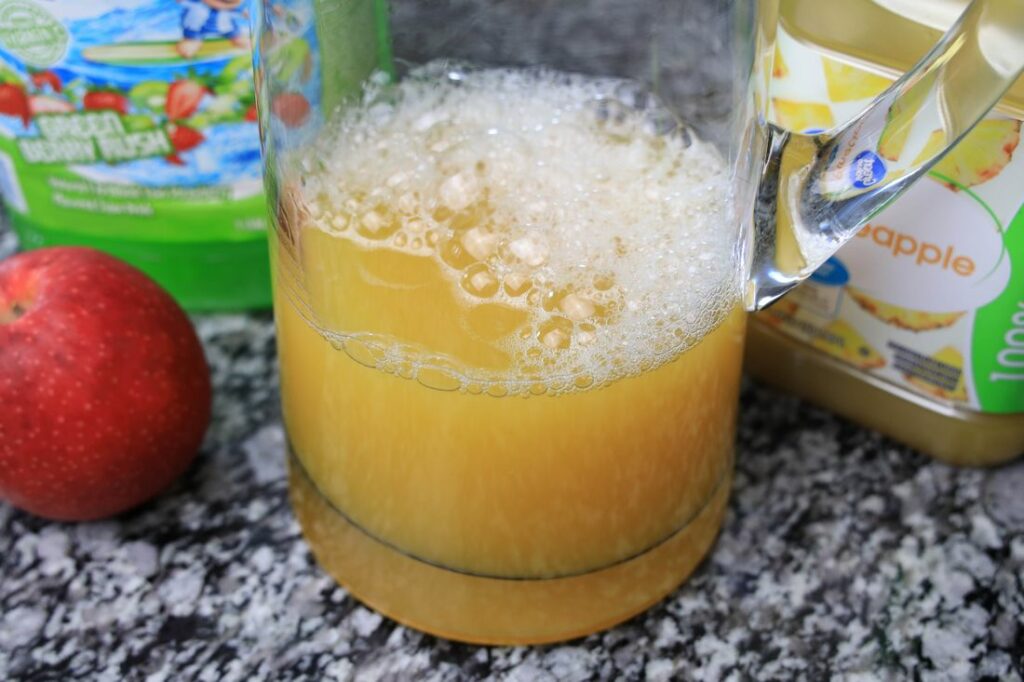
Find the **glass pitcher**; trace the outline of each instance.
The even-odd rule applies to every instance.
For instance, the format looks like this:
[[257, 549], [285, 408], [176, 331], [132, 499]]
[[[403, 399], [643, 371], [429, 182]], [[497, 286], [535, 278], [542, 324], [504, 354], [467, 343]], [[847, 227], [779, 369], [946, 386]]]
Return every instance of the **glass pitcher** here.
[[[359, 599], [402, 623], [453, 639], [486, 643], [544, 642], [584, 635], [624, 620], [663, 598], [691, 573], [714, 542], [728, 499], [746, 311], [765, 306], [812, 272], [872, 214], [901, 193], [996, 102], [1024, 65], [1024, 13], [1010, 2], [977, 1], [928, 57], [844, 128], [808, 135], [790, 134], [767, 123], [764, 113], [779, 3], [676, 0], [475, 1], [267, 0], [256, 11], [256, 79], [272, 222], [271, 255], [293, 507], [318, 561]], [[878, 153], [880, 138], [936, 130], [942, 143], [893, 160]]]

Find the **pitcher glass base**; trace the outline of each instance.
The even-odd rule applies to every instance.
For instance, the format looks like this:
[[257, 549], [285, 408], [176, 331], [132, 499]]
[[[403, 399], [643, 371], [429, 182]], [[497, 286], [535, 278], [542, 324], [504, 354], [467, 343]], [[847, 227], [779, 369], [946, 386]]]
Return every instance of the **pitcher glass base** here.
[[362, 603], [405, 625], [443, 638], [478, 644], [533, 644], [567, 640], [609, 628], [649, 608], [670, 593], [690, 575], [712, 546], [722, 522], [731, 485], [731, 471], [719, 484], [700, 513], [672, 537], [630, 560], [584, 574], [563, 578], [522, 580], [479, 577], [439, 567], [408, 556], [366, 534], [334, 509], [317, 489], [296, 457], [289, 455], [290, 499], [303, 533], [320, 565]]

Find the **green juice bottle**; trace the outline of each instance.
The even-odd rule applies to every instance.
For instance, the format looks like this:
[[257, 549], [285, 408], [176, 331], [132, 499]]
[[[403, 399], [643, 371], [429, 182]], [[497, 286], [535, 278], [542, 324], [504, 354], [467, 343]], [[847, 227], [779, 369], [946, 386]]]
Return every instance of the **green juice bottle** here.
[[[87, 3], [38, 0], [0, 0], [0, 188], [6, 213], [24, 249], [61, 244], [86, 245], [105, 250], [141, 268], [172, 293], [183, 306], [194, 311], [257, 308], [270, 306], [269, 269], [266, 250], [267, 207], [263, 192], [258, 123], [251, 64], [249, 0], [97, 0]], [[288, 40], [266, 48], [280, 66], [274, 77], [287, 83], [287, 98], [269, 104], [273, 122], [297, 130], [316, 127], [322, 101], [338, 88], [335, 74], [320, 74], [317, 52], [324, 43], [345, 45], [343, 36], [325, 36], [313, 0], [267, 0], [262, 7], [289, 19], [295, 30]], [[386, 41], [384, 7], [374, 0], [342, 0], [333, 4], [365, 15], [365, 36]], [[367, 74], [378, 65], [357, 65]]]

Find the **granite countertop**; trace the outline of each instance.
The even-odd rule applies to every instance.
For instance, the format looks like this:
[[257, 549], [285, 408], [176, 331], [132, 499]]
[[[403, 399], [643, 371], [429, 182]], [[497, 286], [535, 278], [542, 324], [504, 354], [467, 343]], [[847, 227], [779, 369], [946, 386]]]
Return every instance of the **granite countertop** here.
[[[168, 493], [137, 510], [105, 522], [71, 524], [44, 521], [0, 504], [0, 680], [507, 680], [840, 679], [1021, 680], [1024, 672], [1024, 462], [991, 471], [950, 468], [802, 402], [748, 382], [743, 387], [735, 487], [723, 531], [711, 555], [686, 584], [654, 609], [610, 631], [558, 646], [485, 649], [443, 641], [396, 625], [358, 604], [317, 567], [288, 508], [272, 318], [269, 314], [196, 316], [212, 372], [215, 394], [213, 422], [198, 460]], [[0, 254], [12, 250], [13, 238], [0, 232]]]

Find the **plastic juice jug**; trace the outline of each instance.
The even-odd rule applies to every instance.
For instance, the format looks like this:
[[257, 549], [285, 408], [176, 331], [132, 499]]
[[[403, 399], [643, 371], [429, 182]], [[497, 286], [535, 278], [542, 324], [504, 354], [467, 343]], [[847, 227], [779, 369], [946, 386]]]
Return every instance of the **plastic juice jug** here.
[[[876, 216], [811, 278], [771, 308], [751, 318], [746, 361], [751, 373], [946, 461], [967, 466], [1004, 462], [1024, 451], [1024, 147], [1020, 147], [1021, 123], [1024, 118], [1024, 80], [1018, 80], [997, 108], [906, 194]], [[783, 1], [771, 88], [772, 116], [781, 127], [802, 132], [831, 129], [855, 115], [926, 52], [967, 6], [966, 0], [858, 0], [843, 2]], [[884, 160], [926, 153], [937, 133], [923, 125], [883, 136], [879, 151]]]
[[[263, 193], [258, 125], [251, 65], [248, 0], [99, 0], [87, 2], [51, 2], [44, 0], [1, 0], [0, 13], [0, 186], [6, 211], [24, 249], [56, 244], [90, 245], [111, 252], [148, 272], [186, 307], [195, 310], [265, 307], [271, 303], [266, 245], [266, 201]], [[274, 73], [291, 87], [268, 104], [277, 123], [297, 130], [308, 124], [311, 106], [302, 89], [318, 77], [316, 31], [309, 40], [295, 40], [275, 52]], [[355, 33], [373, 32], [372, 19], [353, 16], [349, 24]], [[373, 69], [374, 62], [354, 68]]]

